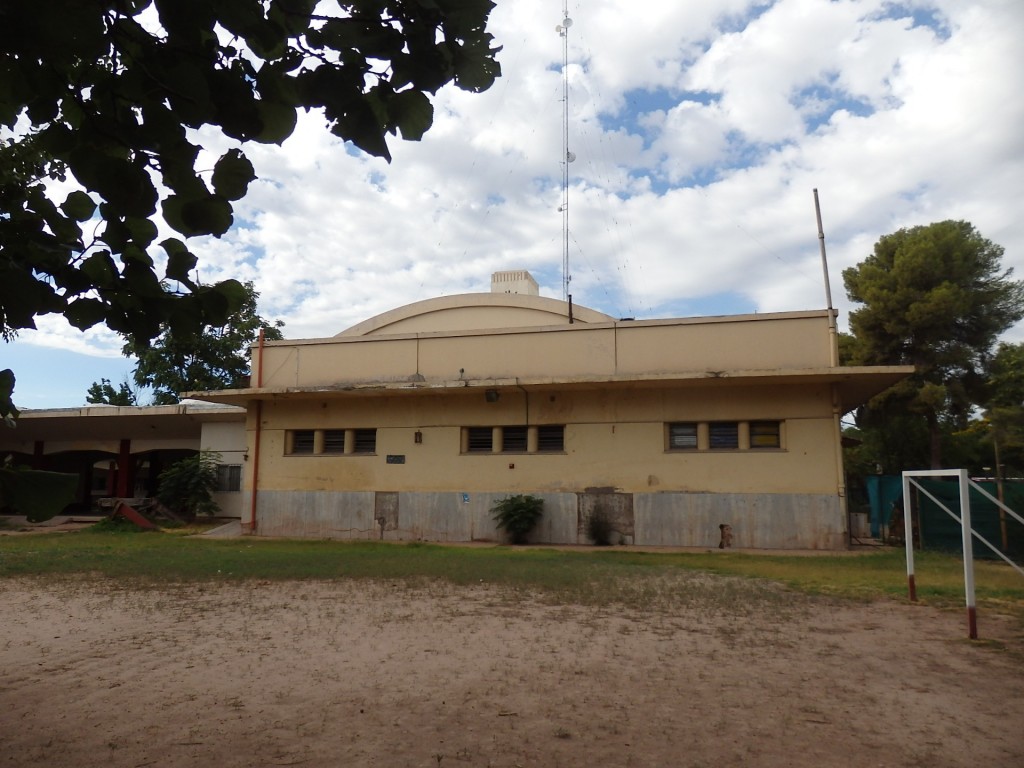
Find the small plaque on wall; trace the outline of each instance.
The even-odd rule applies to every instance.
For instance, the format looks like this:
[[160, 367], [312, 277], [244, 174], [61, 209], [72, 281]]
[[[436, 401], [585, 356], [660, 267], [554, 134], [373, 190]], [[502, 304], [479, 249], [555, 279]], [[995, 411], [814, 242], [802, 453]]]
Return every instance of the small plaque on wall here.
[[386, 457], [386, 464], [405, 464], [406, 455], [394, 455], [388, 454]]

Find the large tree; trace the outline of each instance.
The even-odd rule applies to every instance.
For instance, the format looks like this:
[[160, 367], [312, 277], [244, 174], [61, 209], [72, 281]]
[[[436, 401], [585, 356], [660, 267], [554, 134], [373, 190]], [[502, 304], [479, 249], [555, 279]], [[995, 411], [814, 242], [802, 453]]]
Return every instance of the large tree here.
[[102, 378], [100, 382], [94, 382], [87, 391], [86, 402], [90, 404], [99, 404], [119, 406], [134, 406], [138, 404], [137, 394], [131, 387], [127, 381], [122, 381], [115, 390], [109, 379]]
[[[386, 135], [418, 140], [433, 122], [430, 95], [449, 82], [472, 92], [488, 88], [500, 72], [485, 24], [493, 4], [490, 0], [43, 0], [0, 3], [0, 128], [9, 132], [0, 145], [0, 338], [34, 326], [37, 316], [58, 312], [81, 330], [102, 323], [140, 345], [168, 327], [180, 337], [196, 334], [204, 323], [220, 325], [245, 299], [236, 280], [203, 287], [194, 276], [197, 260], [179, 236], [157, 241], [159, 218], [182, 237], [224, 234], [233, 224], [232, 202], [243, 197], [256, 174], [242, 150], [247, 142], [281, 143], [293, 132], [298, 110], [321, 112], [331, 133], [372, 154], [390, 159]], [[197, 168], [197, 129], [211, 126], [236, 143], [209, 167]], [[0, 416], [12, 413], [13, 373], [0, 370]]]
[[178, 338], [170, 328], [166, 328], [150, 344], [126, 344], [124, 354], [139, 358], [132, 376], [137, 386], [153, 389], [153, 403], [159, 405], [178, 403], [181, 392], [215, 390], [246, 386], [250, 371], [249, 348], [257, 339], [262, 328], [266, 340], [281, 340], [282, 321], [270, 323], [257, 313], [258, 294], [251, 283], [244, 283], [245, 298], [240, 308], [232, 313], [223, 325], [205, 328], [197, 337]]
[[844, 270], [843, 277], [849, 299], [863, 305], [849, 314], [854, 343], [847, 348], [850, 362], [857, 364], [912, 364], [917, 368], [914, 376], [871, 404], [869, 417], [885, 419], [886, 414], [916, 414], [926, 423], [929, 440], [928, 463], [932, 468], [941, 468], [943, 426], [964, 429], [972, 407], [984, 401], [987, 364], [999, 335], [1024, 317], [1024, 283], [1011, 279], [1012, 270], [1001, 267], [1004, 248], [981, 236], [971, 224], [963, 221], [946, 221], [904, 229], [880, 238], [870, 256], [855, 267]]

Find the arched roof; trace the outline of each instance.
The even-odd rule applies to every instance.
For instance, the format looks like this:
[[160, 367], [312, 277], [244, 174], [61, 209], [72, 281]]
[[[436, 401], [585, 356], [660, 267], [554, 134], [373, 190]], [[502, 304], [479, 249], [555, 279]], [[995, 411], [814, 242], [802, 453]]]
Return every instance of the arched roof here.
[[[551, 298], [520, 294], [492, 293], [474, 293], [439, 297], [412, 303], [380, 314], [342, 331], [337, 337], [389, 334], [468, 331], [487, 329], [562, 325], [568, 323], [569, 303]], [[573, 322], [578, 323], [601, 323], [614, 321], [613, 317], [585, 307], [573, 305]]]

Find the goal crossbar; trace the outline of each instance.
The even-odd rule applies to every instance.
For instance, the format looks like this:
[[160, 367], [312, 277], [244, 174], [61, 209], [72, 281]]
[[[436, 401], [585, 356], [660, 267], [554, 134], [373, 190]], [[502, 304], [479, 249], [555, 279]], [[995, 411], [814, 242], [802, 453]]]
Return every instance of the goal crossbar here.
[[[917, 601], [914, 567], [911, 485], [918, 489], [960, 524], [962, 536], [965, 596], [967, 606], [969, 638], [977, 639], [977, 629], [972, 536], [980, 541], [1024, 576], [1024, 570], [1008, 558], [974, 529], [971, 524], [970, 487], [975, 487], [986, 497], [996, 503], [998, 507], [1023, 524], [1024, 519], [971, 480], [966, 469], [952, 470], [909, 470], [902, 473], [904, 528], [909, 598]], [[924, 477], [945, 478], [954, 478], [958, 480], [960, 515], [956, 514], [934, 496], [915, 479]]]

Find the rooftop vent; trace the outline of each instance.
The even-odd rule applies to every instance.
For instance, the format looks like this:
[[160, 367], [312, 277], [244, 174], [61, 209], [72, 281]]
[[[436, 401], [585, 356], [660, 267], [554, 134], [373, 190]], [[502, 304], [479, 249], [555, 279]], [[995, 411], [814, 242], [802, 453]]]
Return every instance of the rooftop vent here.
[[517, 294], [539, 296], [539, 285], [529, 272], [525, 270], [506, 271], [492, 273], [491, 288], [492, 293]]

